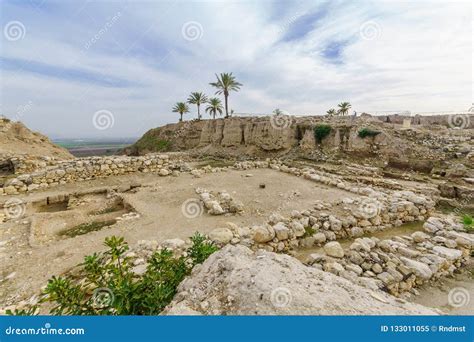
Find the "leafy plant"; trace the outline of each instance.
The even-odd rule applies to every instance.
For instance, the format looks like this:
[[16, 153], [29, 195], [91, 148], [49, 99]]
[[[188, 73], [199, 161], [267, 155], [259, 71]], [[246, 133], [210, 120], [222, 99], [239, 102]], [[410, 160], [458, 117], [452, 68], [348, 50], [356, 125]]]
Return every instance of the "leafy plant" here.
[[326, 115], [333, 116], [337, 114], [337, 113], [335, 109], [332, 108], [330, 109], [326, 112], [328, 114]]
[[374, 137], [381, 133], [380, 131], [376, 131], [369, 128], [364, 128], [358, 131], [358, 136], [363, 139], [363, 138], [370, 137]]
[[218, 113], [221, 115], [223, 111], [221, 100], [218, 98], [211, 98], [208, 103], [210, 103], [209, 104], [204, 111], [209, 112], [209, 114], [213, 116], [213, 118], [214, 120], [217, 113]]
[[321, 125], [316, 125], [314, 128], [314, 134], [315, 138], [318, 143], [321, 143], [324, 138], [331, 132], [331, 126], [326, 124], [319, 124]]
[[347, 115], [348, 112], [351, 107], [351, 104], [348, 102], [343, 102], [338, 105], [339, 108], [338, 113], [339, 114], [343, 115]]
[[222, 73], [218, 76], [216, 73], [217, 82], [211, 82], [210, 85], [218, 89], [215, 94], [218, 95], [224, 93], [226, 118], [230, 117], [229, 116], [228, 109], [228, 98], [230, 91], [239, 91], [242, 84], [236, 81], [236, 80], [232, 73]]
[[273, 109], [273, 114], [276, 115], [283, 115], [283, 111], [278, 108], [277, 107], [274, 111]]
[[188, 98], [187, 102], [190, 104], [195, 104], [197, 105], [198, 113], [198, 120], [202, 119], [201, 118], [200, 109], [200, 105], [208, 102], [208, 98], [207, 97], [204, 93], [200, 92], [192, 92]]
[[468, 214], [464, 214], [462, 217], [462, 223], [463, 223], [466, 230], [466, 231], [470, 232], [474, 232], [474, 220], [472, 216]]
[[205, 236], [198, 233], [191, 237], [192, 246], [188, 250], [189, 256], [193, 262], [193, 266], [200, 263], [204, 262], [211, 254], [218, 250], [218, 247], [212, 243], [206, 241]]
[[[42, 295], [41, 303], [52, 303], [50, 313], [54, 315], [158, 315], [171, 301], [176, 293], [178, 285], [191, 271], [195, 265], [203, 262], [218, 249], [212, 242], [207, 241], [204, 235], [197, 233], [191, 238], [192, 244], [181, 256], [175, 256], [172, 251], [165, 249], [153, 253], [143, 274], [138, 274], [133, 271], [133, 262], [125, 253], [130, 249], [123, 237], [117, 237], [113, 236], [105, 239], [105, 245], [108, 249], [104, 252], [86, 256], [81, 266], [80, 274], [83, 279], [79, 282], [71, 276], [59, 277], [54, 276], [50, 279]], [[7, 314], [15, 315], [32, 315], [36, 313], [38, 307], [34, 306], [25, 310], [16, 310]]]
[[316, 230], [309, 226], [308, 226], [304, 228], [305, 230], [305, 234], [304, 232], [303, 238], [309, 237], [315, 234], [316, 232]]
[[176, 103], [172, 110], [172, 111], [180, 114], [180, 118], [179, 121], [182, 122], [183, 120], [183, 114], [189, 112], [189, 107], [183, 102], [179, 102], [177, 103]]

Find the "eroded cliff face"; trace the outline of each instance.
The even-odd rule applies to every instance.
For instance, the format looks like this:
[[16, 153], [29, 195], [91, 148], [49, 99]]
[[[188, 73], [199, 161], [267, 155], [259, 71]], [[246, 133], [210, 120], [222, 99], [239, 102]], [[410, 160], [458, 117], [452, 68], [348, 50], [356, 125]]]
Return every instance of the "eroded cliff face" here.
[[[324, 155], [328, 156], [344, 154], [348, 157], [374, 157], [382, 161], [399, 161], [410, 166], [421, 162], [423, 171], [429, 171], [435, 163], [449, 157], [448, 153], [445, 148], [455, 140], [466, 139], [466, 152], [472, 147], [472, 129], [455, 130], [444, 127], [433, 128], [428, 126], [414, 125], [408, 129], [402, 127], [402, 125], [385, 122], [375, 117], [365, 116], [356, 118], [346, 117], [329, 118], [320, 116], [297, 117], [291, 116], [268, 116], [264, 117], [236, 117], [225, 119], [191, 121], [168, 125], [150, 130], [124, 153], [132, 155], [142, 155], [149, 152], [194, 150], [206, 154], [215, 154], [232, 156], [241, 156], [245, 155], [263, 157], [268, 156], [283, 155], [291, 152], [305, 156]], [[314, 128], [321, 124], [329, 125], [331, 129], [328, 135], [320, 142], [316, 142]], [[361, 128], [379, 132], [376, 136], [359, 137]]]

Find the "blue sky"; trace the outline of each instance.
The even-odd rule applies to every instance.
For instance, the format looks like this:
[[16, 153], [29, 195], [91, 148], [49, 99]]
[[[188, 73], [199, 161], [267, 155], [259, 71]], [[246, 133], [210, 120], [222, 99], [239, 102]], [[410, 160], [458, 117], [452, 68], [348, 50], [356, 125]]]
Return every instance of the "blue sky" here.
[[[342, 101], [350, 101], [356, 111], [395, 111], [430, 112], [467, 110], [473, 101], [472, 42], [473, 9], [471, 2], [422, 1], [169, 1], [0, 0], [2, 30], [0, 52], [0, 113], [53, 137], [138, 137], [150, 128], [177, 121], [178, 115], [170, 111], [175, 102], [185, 100], [191, 91], [202, 91], [212, 96], [215, 91], [209, 86], [218, 72], [232, 72], [243, 85], [241, 91], [230, 95], [230, 107], [238, 113], [270, 113], [275, 107], [297, 115], [322, 114]], [[106, 127], [97, 125], [97, 112], [108, 114]], [[190, 118], [196, 117], [196, 109], [191, 106]]]

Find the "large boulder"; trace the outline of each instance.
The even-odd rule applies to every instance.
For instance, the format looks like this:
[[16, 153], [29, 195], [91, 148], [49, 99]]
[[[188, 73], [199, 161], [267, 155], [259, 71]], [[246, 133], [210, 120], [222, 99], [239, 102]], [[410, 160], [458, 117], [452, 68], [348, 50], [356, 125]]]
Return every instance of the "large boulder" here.
[[225, 244], [229, 243], [232, 239], [233, 238], [233, 234], [231, 230], [227, 228], [216, 228], [209, 233], [209, 238], [213, 241], [220, 244]]
[[324, 246], [324, 250], [327, 255], [333, 257], [339, 258], [343, 258], [344, 256], [344, 251], [339, 242], [333, 241], [328, 243]]
[[263, 251], [253, 252], [246, 247], [228, 245], [212, 255], [187, 278], [179, 285], [177, 294], [172, 302], [164, 311], [164, 315], [183, 315], [194, 314], [217, 315], [421, 315], [436, 315], [437, 312], [429, 308], [399, 300], [381, 291], [359, 286], [341, 277], [304, 265], [296, 259], [287, 255]]
[[415, 275], [421, 278], [426, 280], [431, 278], [433, 274], [432, 270], [429, 267], [429, 266], [421, 262], [411, 259], [405, 257], [401, 257], [400, 260], [409, 268], [413, 271]]

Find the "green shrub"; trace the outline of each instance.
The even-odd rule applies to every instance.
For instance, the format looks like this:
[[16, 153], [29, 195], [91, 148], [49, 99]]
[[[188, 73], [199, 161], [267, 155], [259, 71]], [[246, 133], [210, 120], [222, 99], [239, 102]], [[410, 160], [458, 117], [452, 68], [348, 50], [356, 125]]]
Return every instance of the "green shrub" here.
[[[172, 251], [165, 249], [155, 252], [150, 258], [145, 272], [141, 275], [137, 275], [132, 271], [133, 261], [125, 255], [129, 248], [123, 238], [114, 236], [105, 239], [105, 245], [109, 248], [104, 252], [86, 256], [84, 261], [81, 265], [81, 283], [71, 276], [63, 277], [51, 277], [42, 295], [41, 303], [47, 302], [53, 304], [49, 314], [58, 315], [158, 315], [171, 301], [176, 293], [178, 285], [191, 271], [193, 266], [203, 262], [218, 249], [213, 243], [206, 240], [205, 236], [197, 233], [191, 238], [192, 244], [185, 254], [178, 257], [174, 255]], [[25, 310], [15, 310], [6, 314], [21, 315], [31, 315], [36, 313], [38, 307], [32, 307]]]
[[141, 150], [158, 151], [166, 151], [170, 149], [171, 147], [171, 142], [168, 140], [159, 139], [155, 136], [151, 134], [147, 133], [142, 138], [138, 140], [135, 144], [136, 147]]
[[462, 223], [463, 223], [466, 230], [466, 231], [470, 232], [474, 232], [474, 221], [472, 216], [468, 214], [464, 214], [462, 217]]
[[326, 124], [319, 124], [321, 125], [316, 125], [314, 128], [314, 133], [315, 139], [319, 144], [331, 131], [331, 126]]
[[381, 133], [380, 131], [376, 131], [369, 128], [364, 128], [358, 131], [358, 136], [363, 139], [363, 138], [368, 137], [374, 137]]
[[306, 228], [305, 226], [305, 232], [303, 236], [303, 238], [310, 237], [316, 233], [316, 230], [311, 227], [307, 226]]

